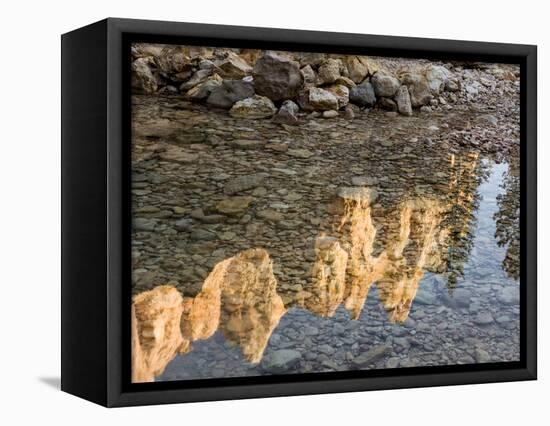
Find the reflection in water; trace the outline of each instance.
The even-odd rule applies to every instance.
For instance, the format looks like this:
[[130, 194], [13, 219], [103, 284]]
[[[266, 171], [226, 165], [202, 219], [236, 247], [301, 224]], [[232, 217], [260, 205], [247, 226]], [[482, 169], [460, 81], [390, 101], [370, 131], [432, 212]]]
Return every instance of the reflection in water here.
[[519, 279], [519, 260], [520, 230], [519, 222], [520, 216], [520, 199], [518, 195], [520, 191], [519, 158], [513, 158], [510, 162], [508, 172], [504, 174], [503, 182], [501, 186], [505, 192], [497, 196], [497, 202], [499, 209], [495, 214], [496, 226], [496, 235], [499, 245], [503, 246], [507, 246], [506, 255], [503, 261], [503, 267], [512, 278]]
[[134, 296], [132, 307], [132, 382], [142, 382], [153, 381], [154, 377], [162, 373], [165, 367], [174, 357], [180, 349], [185, 349], [187, 345], [180, 330], [180, 319], [182, 312], [182, 297], [176, 289], [170, 286], [159, 286], [154, 289]]
[[[451, 289], [463, 272], [463, 266], [472, 248], [475, 214], [480, 198], [477, 189], [487, 172], [487, 165], [479, 161], [477, 153], [458, 158], [451, 154], [449, 160], [448, 184], [422, 188], [407, 198], [396, 198], [390, 202], [380, 200], [376, 189], [368, 186], [340, 187], [327, 211], [332, 212], [320, 226], [321, 230], [314, 244], [315, 257], [307, 284], [283, 304], [284, 292], [279, 288], [269, 253], [263, 248], [249, 249], [216, 264], [203, 282], [201, 290], [193, 297], [183, 297], [173, 286], [162, 286], [134, 296], [132, 310], [132, 361], [134, 382], [152, 381], [177, 354], [192, 351], [192, 342], [208, 339], [220, 331], [228, 343], [239, 348], [246, 361], [253, 364], [260, 362], [272, 333], [285, 313], [293, 307], [302, 308], [321, 317], [332, 317], [340, 306], [344, 307], [353, 319], [359, 319], [372, 286], [376, 287], [379, 300], [391, 322], [402, 323], [407, 319], [425, 272], [444, 274]], [[508, 244], [504, 266], [510, 275], [517, 276], [518, 214], [518, 179], [512, 168], [502, 184], [506, 193], [498, 198], [499, 210], [496, 215], [497, 235], [501, 244]]]
[[142, 293], [134, 297], [133, 304], [134, 320], [132, 324], [133, 348], [133, 382], [151, 381], [164, 370], [165, 365], [172, 360], [177, 352], [188, 352], [192, 341], [208, 339], [220, 328], [228, 342], [239, 347], [248, 362], [255, 363], [259, 362], [272, 332], [285, 310], [281, 297], [276, 292], [276, 282], [268, 253], [262, 249], [249, 249], [216, 265], [205, 281], [202, 290], [196, 297], [183, 299], [178, 290], [170, 286], [160, 286], [151, 291]]

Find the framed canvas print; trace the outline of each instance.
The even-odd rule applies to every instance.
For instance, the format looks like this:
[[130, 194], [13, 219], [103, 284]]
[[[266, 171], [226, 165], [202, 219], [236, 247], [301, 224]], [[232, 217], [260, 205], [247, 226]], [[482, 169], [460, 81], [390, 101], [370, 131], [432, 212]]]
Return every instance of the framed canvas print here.
[[536, 379], [536, 46], [115, 19], [107, 19], [62, 36], [62, 390], [107, 406], [118, 406]]

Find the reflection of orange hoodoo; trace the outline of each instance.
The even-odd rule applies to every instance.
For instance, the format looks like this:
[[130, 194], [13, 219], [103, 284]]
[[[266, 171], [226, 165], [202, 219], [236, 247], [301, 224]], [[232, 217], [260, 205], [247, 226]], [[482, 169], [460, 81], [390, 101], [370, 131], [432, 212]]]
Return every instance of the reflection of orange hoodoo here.
[[262, 249], [247, 250], [232, 258], [227, 266], [226, 273], [221, 284], [222, 288], [221, 319], [220, 326], [227, 340], [239, 346], [247, 360], [255, 363], [260, 361], [271, 334], [285, 312], [283, 301], [276, 291], [277, 283], [272, 267], [272, 262], [267, 252]]
[[337, 308], [342, 302], [344, 297], [345, 285], [346, 268], [348, 260], [348, 254], [341, 246], [336, 238], [328, 237], [318, 237], [315, 244], [316, 260], [312, 270], [313, 280], [314, 285], [310, 289], [312, 296], [306, 299], [305, 304], [306, 309], [319, 315], [329, 317], [333, 315]]
[[[377, 257], [373, 255], [377, 228], [373, 222], [371, 208], [377, 192], [365, 187], [340, 188], [336, 201], [331, 207], [339, 215], [332, 235], [320, 234], [315, 241], [316, 259], [312, 269], [312, 279], [301, 295], [308, 294], [299, 304], [317, 315], [331, 317], [342, 302], [354, 320], [359, 318], [371, 286], [376, 285], [380, 300], [387, 312], [390, 321], [401, 322], [406, 320], [425, 270], [436, 271], [444, 269], [450, 235], [466, 233], [469, 221], [442, 225], [442, 220], [455, 205], [468, 212], [473, 200], [472, 190], [462, 190], [463, 182], [469, 183], [478, 158], [473, 154], [462, 163], [451, 157], [451, 173], [448, 186], [444, 190], [451, 198], [441, 200], [430, 197], [409, 199], [387, 210], [378, 227], [385, 227], [381, 237], [383, 249]], [[135, 296], [132, 308], [132, 378], [134, 382], [152, 381], [173, 358], [178, 351], [188, 351], [192, 341], [209, 338], [219, 329], [228, 341], [238, 346], [248, 362], [259, 362], [271, 335], [286, 310], [278, 293], [269, 253], [262, 249], [249, 249], [216, 265], [205, 281], [199, 294], [193, 298], [183, 298], [174, 287], [162, 286]]]
[[400, 226], [395, 234], [390, 236], [385, 252], [380, 256], [379, 260], [386, 260], [386, 264], [383, 269], [384, 273], [377, 281], [380, 299], [384, 307], [388, 311], [390, 322], [402, 322], [407, 319], [421, 279], [427, 267], [434, 268], [440, 261], [439, 253], [442, 234], [440, 228], [442, 208], [436, 201], [415, 199], [402, 204], [400, 215]]
[[277, 283], [273, 274], [272, 263], [268, 253], [262, 249], [250, 249], [217, 264], [205, 281], [201, 291], [196, 297], [185, 301], [181, 324], [183, 336], [191, 340], [206, 339], [213, 335], [216, 330], [220, 329], [228, 341], [240, 347], [246, 359], [250, 362], [259, 362], [272, 332], [285, 311], [281, 297], [276, 292]]
[[210, 338], [219, 328], [223, 333], [228, 341], [240, 347], [245, 358], [250, 362], [260, 361], [271, 334], [285, 311], [282, 300], [276, 290], [277, 283], [273, 273], [271, 260], [267, 252], [261, 249], [250, 249], [217, 264], [205, 281], [201, 291], [195, 298], [183, 298], [173, 286], [159, 286], [152, 290], [140, 294], [134, 297], [132, 309], [132, 382], [142, 382], [151, 381], [162, 372], [178, 351], [189, 351], [191, 341]]
[[[389, 320], [403, 322], [407, 317], [419, 283], [423, 275], [424, 268], [432, 268], [441, 262], [439, 251], [445, 233], [439, 227], [443, 210], [437, 201], [426, 199], [416, 199], [400, 204], [397, 209], [387, 215], [390, 220], [395, 220], [398, 226], [388, 227], [384, 250], [376, 257], [373, 256], [373, 247], [376, 235], [376, 229], [371, 218], [371, 205], [376, 196], [375, 192], [363, 187], [356, 188], [340, 188], [334, 210], [343, 212], [335, 231], [341, 238], [319, 237], [316, 246], [317, 260], [313, 270], [313, 284], [308, 289], [314, 296], [306, 300], [306, 308], [316, 313], [331, 317], [342, 300], [353, 319], [357, 319], [360, 315], [372, 284], [376, 282], [382, 304], [389, 313]], [[335, 258], [343, 259], [340, 264], [345, 263], [345, 276], [334, 274], [333, 263]], [[325, 271], [332, 271], [332, 276]]]
[[172, 360], [179, 349], [184, 349], [188, 343], [183, 338], [180, 331], [180, 319], [182, 312], [182, 298], [179, 292], [172, 286], [159, 286], [152, 290], [141, 293], [133, 298], [132, 313], [132, 382], [146, 382], [154, 380], [154, 377], [162, 373], [166, 365]]
[[376, 192], [364, 187], [352, 188], [341, 188], [338, 193], [339, 199], [343, 203], [344, 213], [338, 226], [338, 231], [343, 232], [343, 239], [349, 251], [349, 259], [347, 267], [347, 283], [345, 305], [355, 320], [359, 317], [371, 286], [378, 274], [375, 260], [372, 256], [374, 240], [376, 235], [376, 229], [372, 221], [371, 206], [376, 197]]

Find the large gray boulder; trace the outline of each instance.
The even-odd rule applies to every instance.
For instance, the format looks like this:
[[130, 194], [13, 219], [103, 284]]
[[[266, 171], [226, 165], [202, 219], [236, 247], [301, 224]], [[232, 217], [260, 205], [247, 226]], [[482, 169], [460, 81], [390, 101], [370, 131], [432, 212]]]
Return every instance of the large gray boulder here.
[[254, 88], [252, 82], [243, 80], [224, 80], [221, 85], [213, 89], [207, 99], [208, 104], [216, 107], [230, 109], [233, 105], [233, 104], [239, 101], [254, 96]]
[[373, 86], [370, 82], [365, 82], [351, 89], [349, 93], [349, 98], [351, 102], [357, 105], [362, 106], [369, 107], [373, 106], [376, 102], [376, 97]]
[[371, 79], [371, 83], [373, 86], [376, 96], [381, 97], [393, 97], [399, 88], [401, 84], [399, 80], [391, 75], [380, 72], [376, 72]]
[[257, 60], [253, 70], [254, 86], [256, 93], [267, 97], [274, 101], [280, 101], [290, 99], [294, 99], [303, 85], [303, 77], [298, 63], [284, 56], [268, 51], [261, 58]]

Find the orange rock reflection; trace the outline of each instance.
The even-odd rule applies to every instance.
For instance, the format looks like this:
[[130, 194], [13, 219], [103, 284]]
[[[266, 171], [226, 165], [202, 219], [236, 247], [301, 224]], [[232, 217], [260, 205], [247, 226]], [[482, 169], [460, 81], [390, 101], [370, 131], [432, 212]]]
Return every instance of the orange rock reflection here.
[[379, 299], [391, 322], [404, 322], [407, 318], [425, 271], [440, 271], [446, 269], [449, 244], [468, 229], [467, 221], [446, 222], [458, 205], [462, 215], [473, 205], [472, 191], [463, 187], [464, 175], [473, 175], [478, 156], [473, 155], [461, 163], [451, 156], [448, 184], [442, 191], [451, 196], [437, 197], [432, 194], [415, 195], [384, 208], [383, 218], [373, 216], [373, 207], [378, 195], [374, 189], [366, 187], [345, 187], [339, 189], [330, 208], [334, 214], [315, 241], [315, 258], [311, 271], [311, 279], [302, 291], [293, 294], [291, 298], [278, 287], [269, 253], [261, 248], [249, 249], [216, 264], [203, 283], [201, 291], [194, 297], [182, 297], [174, 287], [160, 286], [134, 297], [132, 309], [132, 378], [134, 382], [152, 381], [178, 353], [192, 350], [192, 341], [207, 339], [219, 330], [228, 342], [238, 347], [246, 360], [252, 364], [260, 361], [273, 331], [289, 307], [298, 306], [322, 317], [331, 317], [342, 304], [352, 319], [359, 319], [372, 285], [376, 287]]

